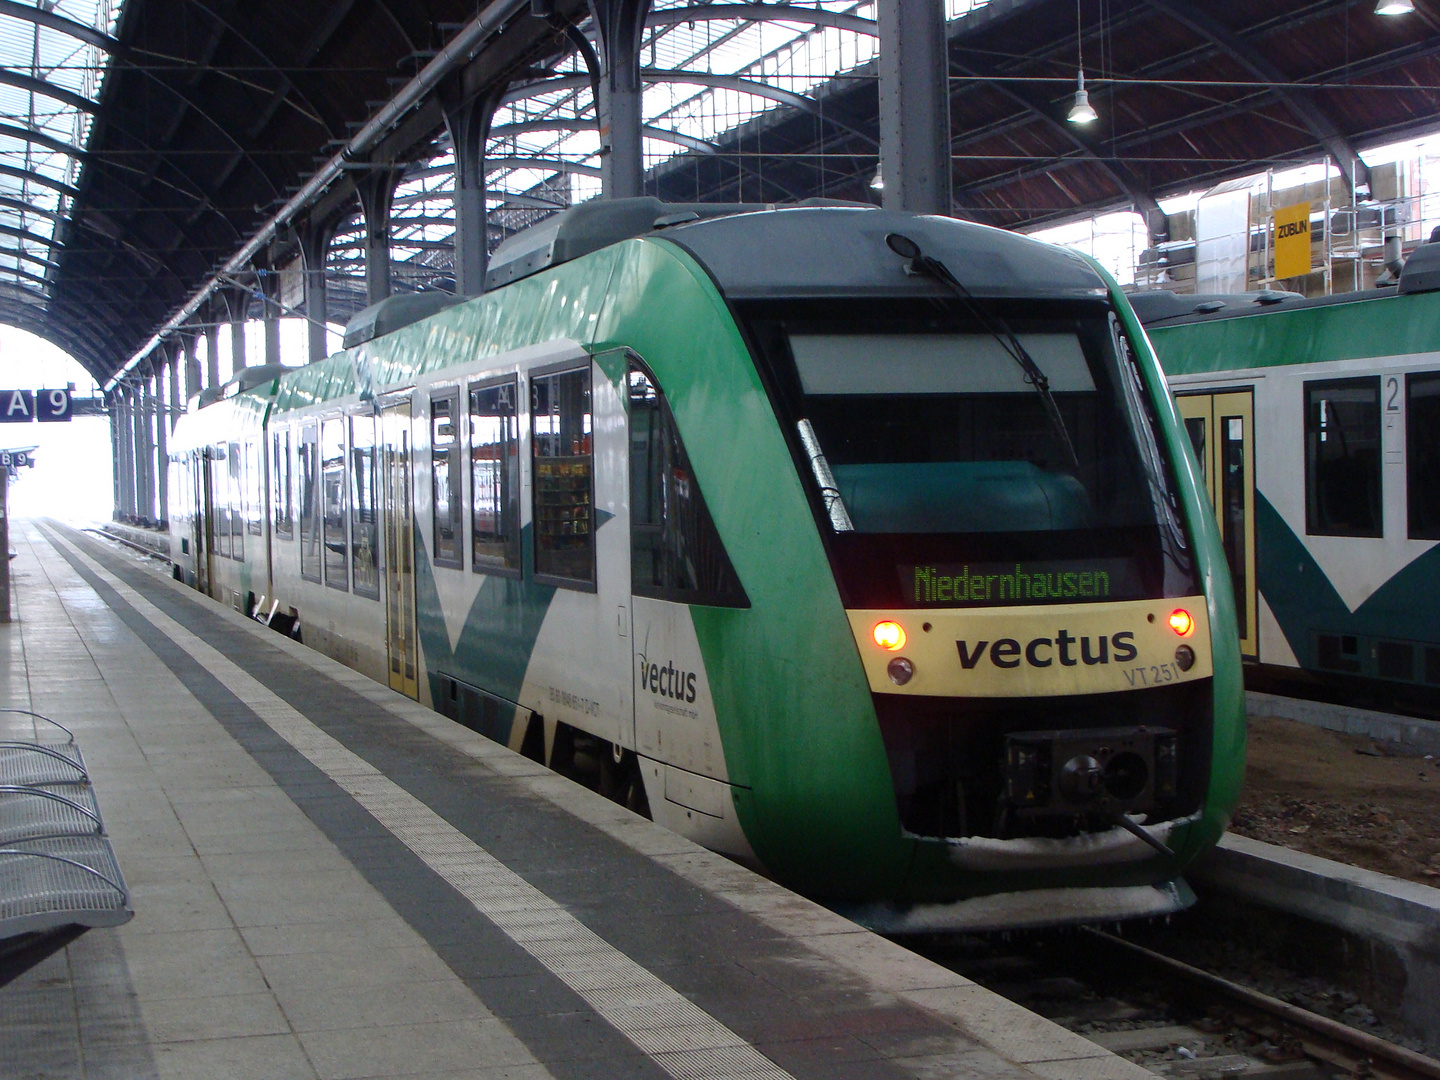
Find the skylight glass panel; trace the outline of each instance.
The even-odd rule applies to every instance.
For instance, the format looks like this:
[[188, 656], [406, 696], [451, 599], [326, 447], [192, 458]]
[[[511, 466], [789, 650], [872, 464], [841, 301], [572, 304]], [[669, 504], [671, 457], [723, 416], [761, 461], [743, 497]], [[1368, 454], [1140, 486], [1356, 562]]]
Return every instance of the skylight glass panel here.
[[[807, 22], [700, 19], [648, 28], [642, 40], [641, 65], [647, 74], [696, 72], [702, 77], [727, 76], [757, 84], [723, 86], [648, 77], [642, 97], [643, 153], [647, 171], [678, 155], [700, 152], [722, 140], [728, 132], [785, 103], [761, 92], [768, 87], [808, 97], [837, 77], [875, 78], [873, 71], [860, 71], [877, 57], [876, 35]], [[600, 196], [600, 143], [588, 73], [580, 56], [572, 54], [559, 62], [553, 78], [541, 80], [495, 112], [487, 145], [487, 207], [492, 247], [511, 232], [537, 222], [554, 209]], [[426, 169], [412, 169], [398, 189], [393, 204], [391, 258], [397, 288], [421, 288], [452, 271], [449, 246], [453, 244], [452, 155], [443, 138]], [[875, 21], [874, 0], [816, 0], [805, 8]], [[989, 0], [947, 0], [947, 16], [956, 19], [984, 6]], [[696, 0], [657, 0], [652, 11], [694, 7]], [[359, 232], [342, 240], [347, 249], [359, 250]], [[363, 275], [363, 263], [350, 262], [346, 272]]]
[[[69, 191], [75, 188], [80, 169], [79, 155], [66, 148], [83, 148], [91, 127], [91, 113], [66, 97], [97, 101], [108, 64], [108, 53], [74, 34], [37, 23], [13, 13], [0, 11], [0, 62], [6, 70], [34, 81], [30, 86], [0, 85], [0, 162], [10, 170], [0, 176], [0, 223], [22, 234], [6, 233], [0, 244], [0, 279], [23, 291], [39, 293], [47, 262], [53, 262], [52, 242], [57, 224], [69, 211]], [[47, 0], [39, 8], [84, 27], [113, 34], [121, 3], [116, 0]]]

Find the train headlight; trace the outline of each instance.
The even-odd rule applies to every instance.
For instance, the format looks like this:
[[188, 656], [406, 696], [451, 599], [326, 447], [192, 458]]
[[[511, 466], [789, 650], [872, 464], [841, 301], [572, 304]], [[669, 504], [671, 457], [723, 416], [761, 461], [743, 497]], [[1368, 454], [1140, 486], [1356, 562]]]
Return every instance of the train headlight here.
[[888, 651], [897, 651], [905, 645], [907, 638], [904, 630], [897, 622], [887, 620], [876, 624], [872, 631], [872, 638], [878, 646]]
[[1178, 635], [1182, 637], [1190, 636], [1194, 629], [1194, 621], [1189, 612], [1183, 609], [1176, 609], [1169, 617], [1168, 622], [1171, 629]]
[[1177, 647], [1175, 654], [1175, 661], [1177, 665], [1182, 672], [1189, 671], [1194, 664], [1196, 659], [1194, 651], [1190, 646], [1183, 644]]
[[888, 675], [892, 682], [898, 686], [906, 685], [912, 678], [915, 670], [913, 662], [904, 657], [896, 657], [890, 661], [887, 667]]

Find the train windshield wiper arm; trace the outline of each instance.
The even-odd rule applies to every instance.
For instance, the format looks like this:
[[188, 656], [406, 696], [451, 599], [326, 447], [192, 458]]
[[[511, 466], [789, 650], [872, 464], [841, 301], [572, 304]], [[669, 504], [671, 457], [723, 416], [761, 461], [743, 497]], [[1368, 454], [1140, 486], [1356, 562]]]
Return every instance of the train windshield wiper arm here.
[[1078, 457], [1046, 376], [1003, 318], [983, 311], [969, 291], [940, 260], [924, 254], [913, 240], [901, 234], [891, 233], [886, 235], [886, 243], [895, 253], [908, 260], [907, 271], [932, 277], [952, 291], [965, 305], [969, 312], [1019, 366], [1026, 382], [1032, 385], [1041, 398], [1046, 415], [1068, 458], [1073, 474], [1078, 476], [1080, 469]]

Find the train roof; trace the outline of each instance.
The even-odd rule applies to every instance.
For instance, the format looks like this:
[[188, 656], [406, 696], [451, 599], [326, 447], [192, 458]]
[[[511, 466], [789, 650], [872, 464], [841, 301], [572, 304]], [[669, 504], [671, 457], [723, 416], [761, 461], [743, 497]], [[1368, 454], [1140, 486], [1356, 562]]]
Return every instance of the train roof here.
[[940, 259], [974, 296], [1031, 299], [1105, 297], [1107, 283], [1091, 262], [1077, 253], [1010, 232], [946, 217], [926, 216], [868, 208], [831, 206], [787, 208], [711, 219], [673, 226], [658, 235], [687, 251], [707, 269], [728, 299], [949, 295], [942, 285], [928, 277], [907, 273], [907, 262], [888, 247], [885, 238], [894, 232], [911, 238], [926, 255]]
[[951, 218], [887, 211], [861, 204], [812, 199], [790, 207], [738, 204], [666, 204], [652, 197], [586, 202], [507, 239], [495, 252], [487, 276], [488, 288], [502, 286], [626, 239], [647, 236], [675, 243], [703, 265], [726, 296], [733, 299], [784, 297], [945, 295], [943, 287], [928, 277], [906, 274], [905, 261], [886, 246], [885, 237], [900, 232], [917, 242], [925, 254], [941, 259], [974, 295], [1026, 298], [1071, 298], [1104, 296], [1107, 284], [1089, 261], [1074, 252], [1005, 231]]
[[1327, 296], [1306, 297], [1298, 293], [1275, 290], [1263, 290], [1232, 294], [1178, 294], [1163, 290], [1149, 290], [1130, 293], [1129, 300], [1139, 319], [1147, 329], [1223, 320], [1269, 313], [1344, 305], [1440, 290], [1440, 243], [1426, 243], [1415, 249], [1406, 261], [1397, 283], [1369, 290], [1340, 293]]

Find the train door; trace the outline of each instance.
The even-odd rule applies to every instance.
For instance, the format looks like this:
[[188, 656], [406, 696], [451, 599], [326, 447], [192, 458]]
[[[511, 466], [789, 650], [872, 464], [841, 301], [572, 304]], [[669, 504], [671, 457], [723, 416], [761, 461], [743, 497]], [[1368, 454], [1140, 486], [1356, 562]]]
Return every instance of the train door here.
[[1254, 437], [1253, 393], [1252, 389], [1177, 395], [1177, 405], [1205, 479], [1206, 487], [1220, 527], [1221, 536], [1234, 587], [1242, 655], [1252, 659], [1258, 656], [1258, 601], [1256, 583]]
[[190, 461], [192, 511], [190, 545], [193, 555], [195, 579], [194, 585], [197, 590], [208, 595], [212, 578], [211, 556], [210, 509], [212, 505], [210, 483], [209, 452], [205, 449], [193, 451]]
[[632, 646], [626, 414], [623, 397], [605, 372], [625, 360], [622, 352], [589, 358], [582, 356], [532, 369], [528, 380], [531, 409], [531, 552], [534, 581], [557, 586], [544, 629], [545, 645], [535, 651], [525, 678], [549, 688], [545, 713], [622, 747], [634, 746]]
[[380, 427], [383, 499], [382, 518], [389, 682], [390, 688], [418, 699], [418, 657], [415, 615], [415, 580], [413, 514], [411, 403], [406, 399], [386, 406], [382, 410]]

